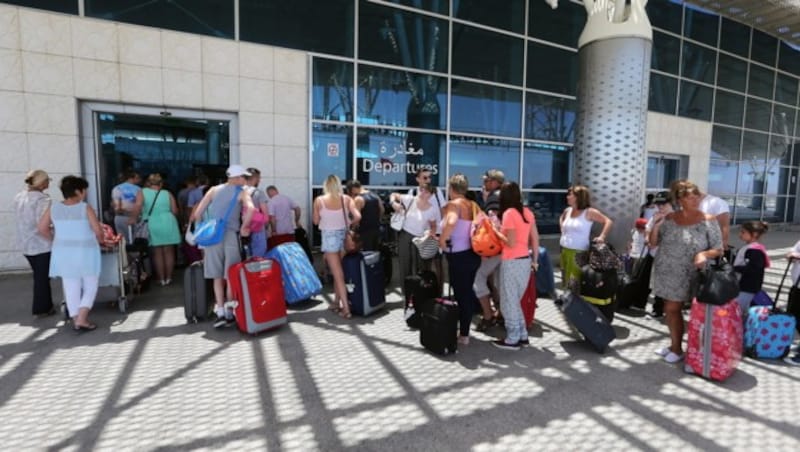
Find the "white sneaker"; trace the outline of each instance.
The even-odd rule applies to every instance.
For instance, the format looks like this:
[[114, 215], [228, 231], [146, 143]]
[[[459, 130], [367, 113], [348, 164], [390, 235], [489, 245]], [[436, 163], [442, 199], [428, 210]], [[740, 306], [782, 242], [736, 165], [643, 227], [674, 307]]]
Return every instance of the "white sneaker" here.
[[654, 353], [663, 358], [667, 356], [671, 351], [670, 351], [669, 347], [664, 347], [654, 351]]
[[683, 360], [684, 357], [683, 354], [679, 355], [674, 353], [670, 351], [663, 359], [668, 363], [673, 364]]

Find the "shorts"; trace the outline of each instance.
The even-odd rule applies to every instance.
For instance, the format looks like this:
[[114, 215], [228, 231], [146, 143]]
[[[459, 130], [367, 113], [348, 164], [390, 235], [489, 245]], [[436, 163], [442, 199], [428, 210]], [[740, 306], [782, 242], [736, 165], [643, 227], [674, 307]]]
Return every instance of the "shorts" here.
[[321, 230], [321, 239], [322, 237], [321, 250], [324, 253], [331, 253], [343, 251], [346, 229], [339, 229], [337, 230]]
[[227, 278], [227, 272], [230, 267], [241, 262], [241, 254], [238, 233], [234, 231], [227, 230], [221, 243], [204, 248], [204, 277], [207, 279], [214, 279]]

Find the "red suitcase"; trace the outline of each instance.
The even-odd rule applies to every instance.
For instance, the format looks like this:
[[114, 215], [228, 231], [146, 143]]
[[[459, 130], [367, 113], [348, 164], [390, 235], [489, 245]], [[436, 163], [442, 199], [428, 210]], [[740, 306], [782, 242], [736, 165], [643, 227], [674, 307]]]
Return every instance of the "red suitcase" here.
[[536, 273], [531, 272], [526, 290], [523, 295], [520, 302], [526, 325], [529, 329], [533, 323], [537, 303], [536, 280]]
[[254, 334], [270, 329], [275, 328], [287, 323], [287, 314], [279, 263], [272, 259], [255, 258], [231, 266], [228, 272], [228, 279], [233, 297], [236, 301], [234, 313], [238, 328], [243, 332]]
[[701, 303], [695, 299], [692, 303], [688, 328], [688, 343], [685, 370], [690, 373], [695, 373], [709, 379], [723, 381], [732, 375], [741, 360], [743, 348], [743, 326], [739, 304], [734, 300], [720, 306]]

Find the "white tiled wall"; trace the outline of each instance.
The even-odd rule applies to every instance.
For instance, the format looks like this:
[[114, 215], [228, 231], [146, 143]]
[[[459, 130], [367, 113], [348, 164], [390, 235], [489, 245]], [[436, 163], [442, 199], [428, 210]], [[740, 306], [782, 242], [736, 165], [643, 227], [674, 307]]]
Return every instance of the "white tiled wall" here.
[[648, 113], [646, 148], [649, 153], [662, 153], [687, 156], [689, 161], [688, 179], [696, 184], [703, 190], [707, 190], [709, 165], [712, 135], [712, 125], [708, 122], [651, 112]]
[[[81, 172], [78, 107], [80, 101], [100, 101], [168, 108], [175, 113], [179, 108], [238, 113], [239, 125], [232, 128], [231, 145], [233, 155], [239, 155], [241, 164], [258, 167], [262, 172], [262, 185], [275, 184], [286, 194], [293, 197], [308, 213], [308, 116], [307, 55], [303, 52], [150, 28], [45, 12], [0, 4], [0, 169], [0, 272], [28, 268], [15, 243], [12, 198], [23, 186], [24, 173], [33, 168], [44, 168], [57, 181], [62, 175]], [[60, 199], [55, 183], [49, 194]]]

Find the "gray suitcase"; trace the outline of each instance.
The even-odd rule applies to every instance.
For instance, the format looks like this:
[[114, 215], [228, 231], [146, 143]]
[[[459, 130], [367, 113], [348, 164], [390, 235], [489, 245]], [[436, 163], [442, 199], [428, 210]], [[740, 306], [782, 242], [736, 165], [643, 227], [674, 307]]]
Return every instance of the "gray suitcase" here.
[[581, 297], [567, 292], [556, 300], [556, 304], [564, 314], [568, 320], [578, 331], [598, 352], [603, 353], [611, 342], [616, 338], [615, 331], [606, 318], [597, 307], [586, 301]]
[[210, 308], [209, 297], [213, 291], [211, 285], [211, 280], [205, 280], [204, 275], [203, 262], [199, 261], [192, 264], [186, 268], [184, 276], [184, 307], [186, 320], [190, 323], [194, 323], [205, 320], [209, 316]]

